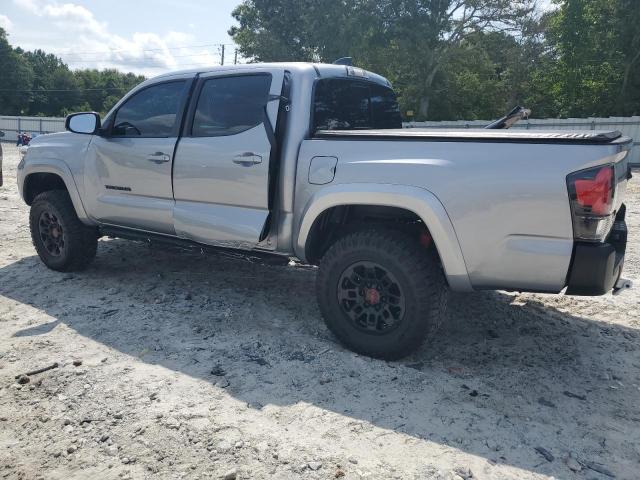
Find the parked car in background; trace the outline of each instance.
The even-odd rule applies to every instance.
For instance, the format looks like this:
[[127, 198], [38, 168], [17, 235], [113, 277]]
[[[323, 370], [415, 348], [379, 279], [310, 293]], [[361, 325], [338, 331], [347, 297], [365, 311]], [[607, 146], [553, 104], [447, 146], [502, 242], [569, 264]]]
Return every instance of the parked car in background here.
[[33, 243], [44, 264], [58, 271], [82, 270], [94, 259], [99, 236], [200, 245], [290, 257], [318, 266], [317, 302], [328, 327], [344, 344], [360, 353], [393, 360], [409, 354], [434, 333], [444, 317], [448, 290], [462, 291], [499, 289], [599, 296], [623, 285], [621, 277], [627, 239], [624, 198], [629, 173], [627, 157], [632, 141], [615, 131], [556, 132], [507, 130], [518, 111], [485, 130], [403, 129], [395, 94], [386, 78], [351, 66], [292, 63], [217, 67], [171, 73], [146, 81], [132, 90], [102, 119], [94, 112], [68, 116], [66, 132], [34, 138], [18, 168], [18, 183], [23, 200], [31, 206], [30, 221]]

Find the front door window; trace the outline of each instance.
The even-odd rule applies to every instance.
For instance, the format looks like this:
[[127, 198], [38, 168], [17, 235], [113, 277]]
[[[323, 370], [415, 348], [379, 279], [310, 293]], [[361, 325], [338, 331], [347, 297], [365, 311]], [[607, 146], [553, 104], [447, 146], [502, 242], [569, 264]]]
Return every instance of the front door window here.
[[140, 91], [128, 99], [118, 110], [115, 116], [112, 136], [125, 137], [139, 137], [152, 138], [176, 136], [177, 116], [186, 82], [182, 80], [155, 85]]

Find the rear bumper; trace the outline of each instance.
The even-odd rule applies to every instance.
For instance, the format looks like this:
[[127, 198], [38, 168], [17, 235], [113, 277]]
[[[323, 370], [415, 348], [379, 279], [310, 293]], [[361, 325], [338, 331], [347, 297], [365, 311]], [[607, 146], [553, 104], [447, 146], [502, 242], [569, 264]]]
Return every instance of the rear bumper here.
[[593, 296], [606, 294], [613, 289], [620, 278], [623, 269], [627, 238], [627, 229], [625, 219], [625, 213], [626, 209], [623, 204], [618, 214], [611, 232], [604, 243], [575, 242], [573, 256], [568, 278], [566, 294], [571, 295]]

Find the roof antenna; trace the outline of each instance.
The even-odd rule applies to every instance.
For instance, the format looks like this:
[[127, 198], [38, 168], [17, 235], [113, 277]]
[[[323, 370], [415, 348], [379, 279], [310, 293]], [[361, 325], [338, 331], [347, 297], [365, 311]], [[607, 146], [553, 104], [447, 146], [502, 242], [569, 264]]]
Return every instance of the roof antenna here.
[[343, 57], [334, 61], [333, 64], [338, 65], [353, 66], [353, 58], [351, 57]]

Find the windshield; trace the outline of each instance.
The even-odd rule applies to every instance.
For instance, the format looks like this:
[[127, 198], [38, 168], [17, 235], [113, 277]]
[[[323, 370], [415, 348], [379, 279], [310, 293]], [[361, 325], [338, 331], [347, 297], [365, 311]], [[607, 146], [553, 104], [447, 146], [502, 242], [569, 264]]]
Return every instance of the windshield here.
[[372, 82], [347, 79], [322, 79], [317, 82], [315, 90], [313, 120], [313, 131], [342, 129], [346, 130], [365, 129], [381, 129], [402, 128], [402, 120], [395, 93], [392, 89]]

